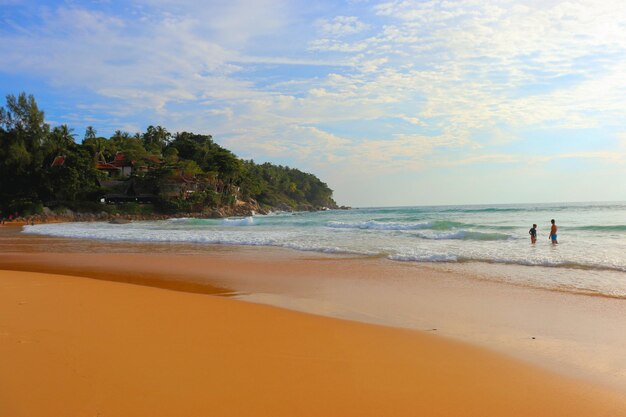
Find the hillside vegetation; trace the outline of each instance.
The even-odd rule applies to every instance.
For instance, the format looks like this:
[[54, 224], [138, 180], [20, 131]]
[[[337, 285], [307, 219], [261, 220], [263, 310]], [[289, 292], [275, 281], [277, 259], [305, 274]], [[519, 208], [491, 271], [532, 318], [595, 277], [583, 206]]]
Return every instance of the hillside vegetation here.
[[171, 133], [161, 126], [149, 126], [144, 133], [131, 134], [117, 130], [110, 138], [98, 136], [94, 127], [88, 127], [80, 144], [74, 131], [66, 125], [49, 127], [33, 96], [23, 93], [18, 96], [7, 95], [6, 106], [0, 108], [0, 216], [36, 214], [42, 212], [44, 206], [94, 212], [111, 210], [165, 213], [204, 212], [245, 205], [262, 211], [271, 209], [292, 210], [313, 210], [325, 208], [336, 208], [331, 189], [314, 175], [292, 168], [265, 163], [261, 164], [240, 159], [230, 151], [214, 142], [212, 136], [185, 132]]

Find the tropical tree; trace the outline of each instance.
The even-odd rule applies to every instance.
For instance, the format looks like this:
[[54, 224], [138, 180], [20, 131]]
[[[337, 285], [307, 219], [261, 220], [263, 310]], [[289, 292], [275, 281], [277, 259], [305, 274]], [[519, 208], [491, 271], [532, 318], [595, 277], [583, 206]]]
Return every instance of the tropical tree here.
[[110, 139], [110, 141], [116, 151], [121, 150], [124, 146], [125, 142], [129, 139], [130, 139], [130, 135], [128, 132], [124, 132], [120, 130], [116, 130], [113, 135]]
[[33, 96], [22, 93], [18, 96], [10, 95], [6, 96], [6, 107], [0, 107], [0, 210], [6, 212], [12, 212], [25, 210], [38, 204], [37, 190], [41, 180], [43, 163], [46, 155], [42, 147], [49, 133], [49, 126], [45, 123], [44, 114], [38, 107]]
[[65, 124], [54, 128], [48, 138], [47, 143], [47, 148], [49, 153], [53, 157], [59, 155], [61, 155], [71, 147], [75, 145], [74, 139], [76, 135], [73, 133], [73, 129], [70, 128]]
[[27, 148], [30, 151], [37, 149], [42, 143], [49, 131], [49, 125], [45, 123], [44, 112], [39, 110], [38, 106], [33, 96], [22, 93], [17, 97], [8, 94], [6, 98], [7, 101], [6, 108], [0, 108], [0, 124], [8, 131], [14, 132], [18, 138], [24, 141]]
[[84, 140], [92, 139], [96, 139], [97, 135], [97, 131], [91, 126], [88, 126], [86, 129], [84, 136]]
[[154, 126], [150, 125], [142, 136], [145, 147], [154, 151], [161, 153], [162, 149], [166, 146], [168, 142], [171, 137], [171, 135], [166, 129], [161, 126]]
[[99, 161], [104, 162], [107, 160], [107, 155], [111, 152], [108, 152], [110, 147], [109, 142], [104, 138], [100, 137], [90, 138], [83, 140], [83, 146], [89, 150], [95, 161]]

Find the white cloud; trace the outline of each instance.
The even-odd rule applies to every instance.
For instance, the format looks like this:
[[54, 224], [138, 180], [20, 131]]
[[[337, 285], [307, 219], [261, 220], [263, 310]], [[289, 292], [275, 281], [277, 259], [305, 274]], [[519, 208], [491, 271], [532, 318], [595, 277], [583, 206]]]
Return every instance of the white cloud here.
[[340, 52], [347, 53], [360, 52], [365, 50], [368, 48], [368, 44], [364, 42], [343, 42], [335, 40], [329, 39], [318, 39], [311, 42], [308, 49], [312, 51], [333, 52]]
[[192, 19], [196, 25], [196, 29], [219, 44], [229, 47], [236, 48], [258, 37], [273, 34], [290, 24], [290, 20], [293, 13], [294, 4], [286, 0], [211, 0], [200, 2], [193, 0], [136, 0], [135, 3], [149, 6], [164, 15], [185, 16]]
[[424, 125], [424, 121], [423, 123], [419, 118], [407, 116], [405, 115], [401, 115], [400, 118], [405, 121], [411, 124], [419, 126]]
[[357, 16], [337, 16], [331, 20], [326, 19], [322, 19], [317, 22], [317, 25], [324, 36], [341, 37], [348, 36], [362, 32], [368, 29], [369, 25], [362, 22]]

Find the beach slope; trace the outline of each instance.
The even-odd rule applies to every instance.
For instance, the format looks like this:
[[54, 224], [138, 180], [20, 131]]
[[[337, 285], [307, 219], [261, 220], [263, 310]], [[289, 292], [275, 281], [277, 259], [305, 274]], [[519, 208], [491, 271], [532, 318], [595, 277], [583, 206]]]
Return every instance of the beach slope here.
[[454, 416], [626, 416], [626, 402], [608, 391], [534, 368], [497, 354], [425, 333], [325, 318], [220, 297], [68, 276], [26, 272], [0, 271], [0, 415], [13, 417], [62, 416], [221, 416], [272, 416]]

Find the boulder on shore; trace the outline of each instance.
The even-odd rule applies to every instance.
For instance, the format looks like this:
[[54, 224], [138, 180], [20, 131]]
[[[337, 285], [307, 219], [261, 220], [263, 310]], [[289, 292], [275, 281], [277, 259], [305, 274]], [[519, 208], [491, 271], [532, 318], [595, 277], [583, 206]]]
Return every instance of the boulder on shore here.
[[110, 224], [126, 224], [131, 223], [131, 220], [130, 220], [123, 218], [122, 218], [117, 217], [109, 221]]

